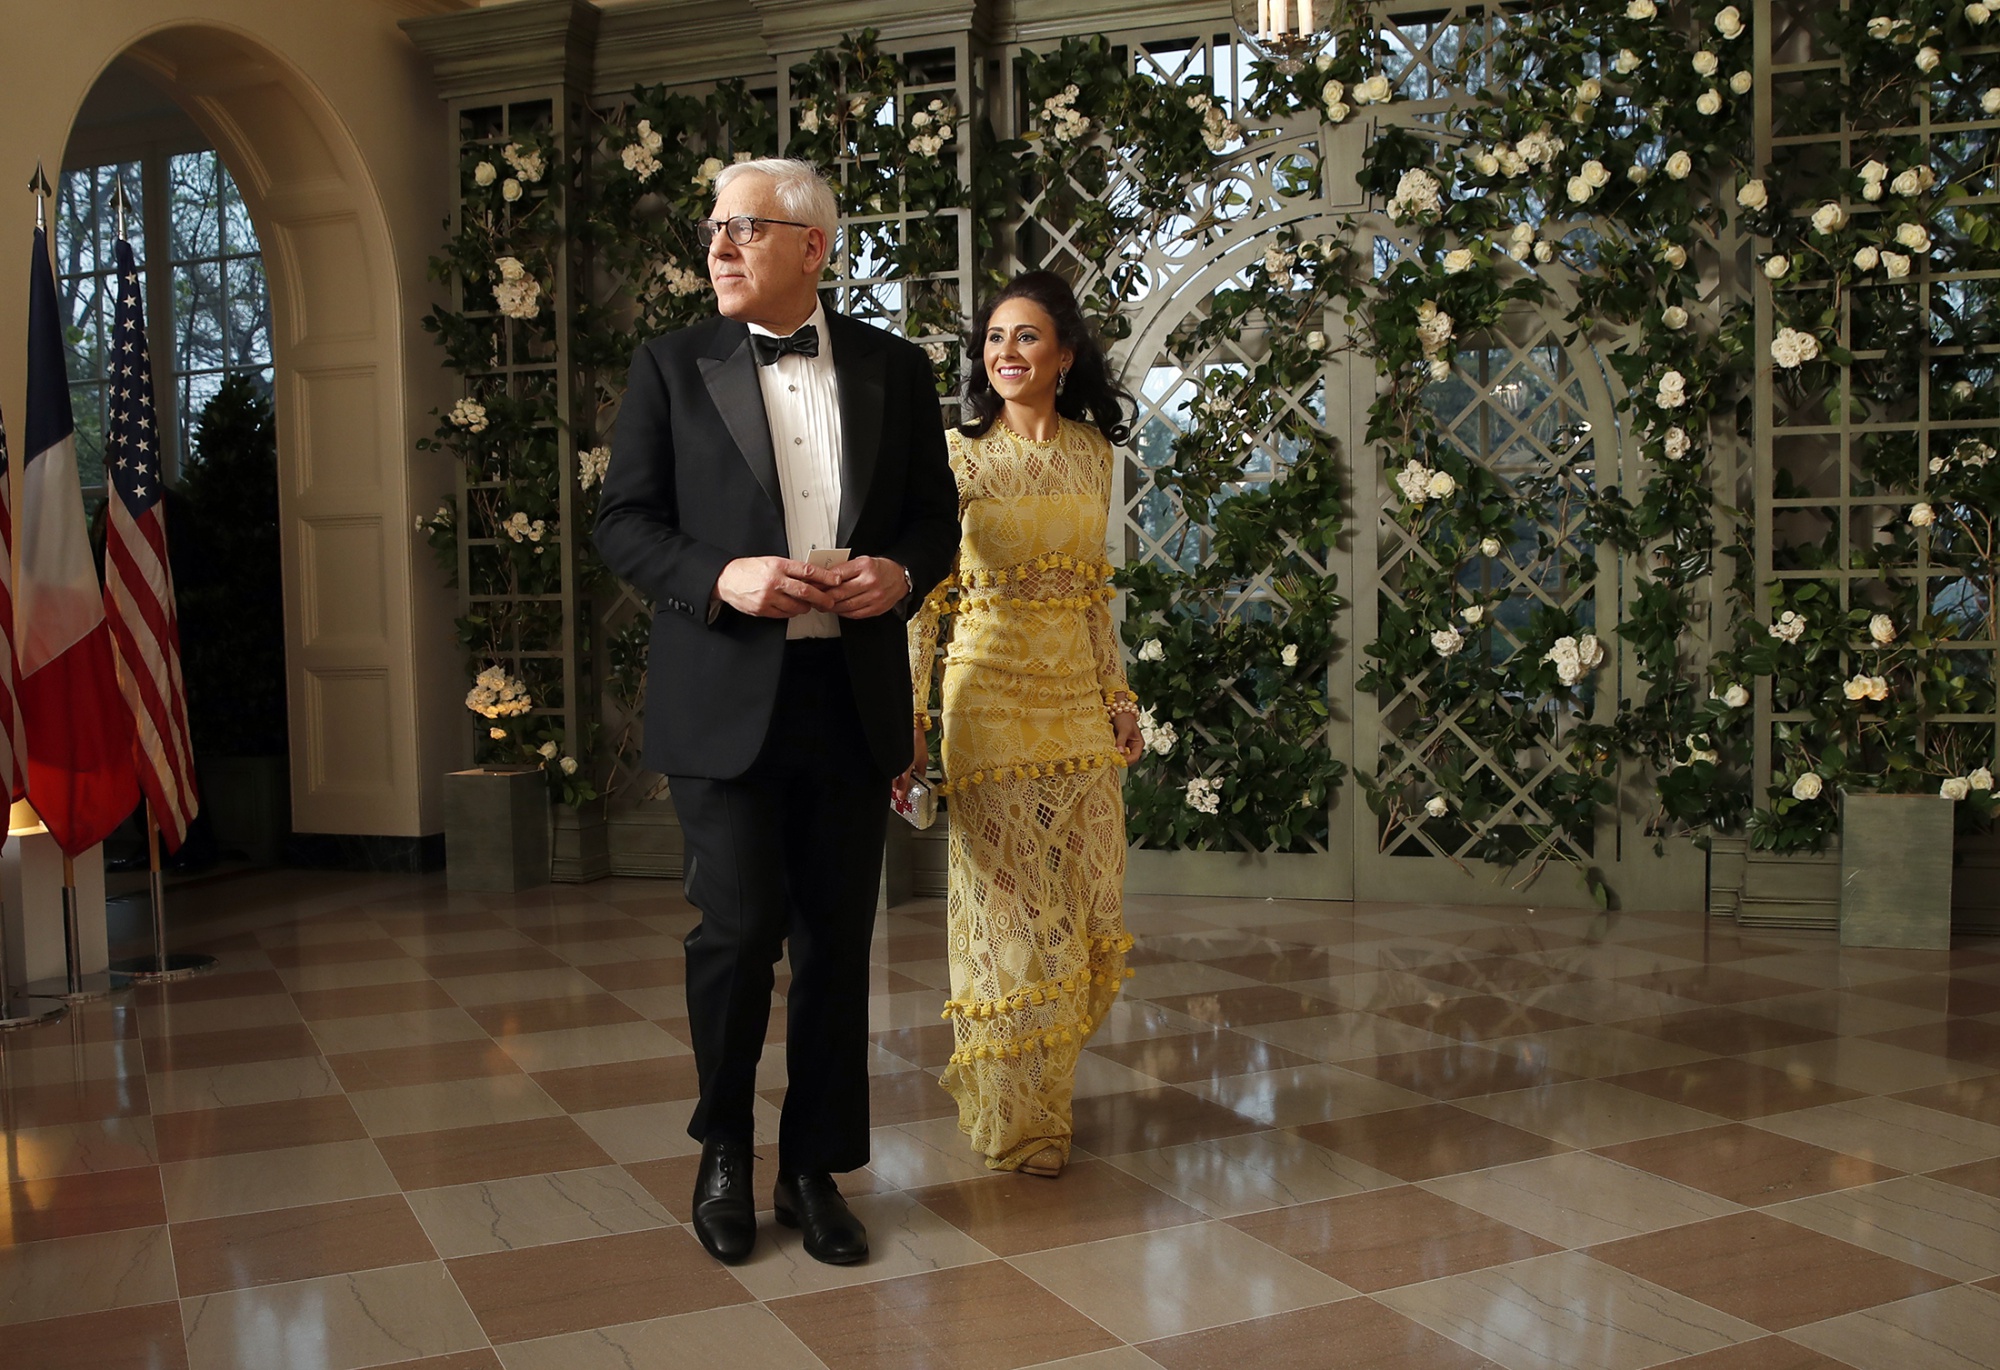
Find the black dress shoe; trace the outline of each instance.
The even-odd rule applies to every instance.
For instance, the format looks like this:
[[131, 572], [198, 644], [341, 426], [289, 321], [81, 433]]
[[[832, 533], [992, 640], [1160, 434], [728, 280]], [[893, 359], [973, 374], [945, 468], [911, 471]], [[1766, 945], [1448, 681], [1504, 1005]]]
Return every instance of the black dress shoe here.
[[824, 1173], [780, 1175], [774, 1189], [774, 1204], [777, 1220], [785, 1226], [802, 1230], [807, 1253], [822, 1263], [842, 1265], [863, 1262], [869, 1253], [864, 1225], [852, 1214], [830, 1174]]
[[712, 1139], [704, 1142], [693, 1197], [693, 1229], [704, 1249], [724, 1264], [739, 1264], [753, 1252], [756, 1236], [753, 1179], [754, 1156], [749, 1143]]

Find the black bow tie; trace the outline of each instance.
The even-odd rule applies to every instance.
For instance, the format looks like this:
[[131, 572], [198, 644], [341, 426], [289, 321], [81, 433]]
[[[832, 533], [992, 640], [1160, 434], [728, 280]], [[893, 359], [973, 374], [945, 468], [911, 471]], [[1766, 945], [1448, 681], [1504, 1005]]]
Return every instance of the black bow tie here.
[[810, 358], [818, 356], [819, 350], [818, 331], [814, 325], [805, 324], [789, 337], [781, 338], [754, 332], [749, 336], [756, 362], [761, 366], [773, 364], [788, 353]]

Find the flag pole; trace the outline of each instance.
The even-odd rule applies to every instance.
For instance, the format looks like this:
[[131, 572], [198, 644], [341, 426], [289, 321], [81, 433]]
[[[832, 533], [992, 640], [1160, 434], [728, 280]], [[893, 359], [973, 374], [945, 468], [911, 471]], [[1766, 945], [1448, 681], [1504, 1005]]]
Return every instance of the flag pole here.
[[150, 984], [182, 980], [211, 969], [217, 964], [215, 956], [196, 953], [168, 953], [164, 916], [164, 887], [159, 825], [151, 799], [144, 804], [148, 845], [151, 918], [154, 951], [152, 955], [112, 962], [111, 971], [127, 976], [135, 983]]

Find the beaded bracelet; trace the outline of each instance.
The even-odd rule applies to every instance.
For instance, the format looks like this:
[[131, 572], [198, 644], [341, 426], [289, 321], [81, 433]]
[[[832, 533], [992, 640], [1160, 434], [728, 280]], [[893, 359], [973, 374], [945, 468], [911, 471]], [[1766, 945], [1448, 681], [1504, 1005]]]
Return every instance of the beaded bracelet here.
[[1140, 711], [1135, 698], [1127, 696], [1119, 698], [1107, 704], [1107, 713], [1114, 720], [1121, 715], [1137, 718]]

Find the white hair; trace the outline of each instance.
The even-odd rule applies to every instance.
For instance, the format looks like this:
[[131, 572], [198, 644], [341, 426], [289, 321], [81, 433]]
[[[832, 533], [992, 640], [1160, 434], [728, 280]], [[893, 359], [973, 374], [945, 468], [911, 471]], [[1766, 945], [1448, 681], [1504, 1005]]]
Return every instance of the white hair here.
[[785, 212], [797, 221], [822, 230], [831, 244], [837, 228], [838, 208], [832, 188], [816, 165], [798, 159], [767, 157], [732, 163], [720, 172], [713, 184], [718, 197], [731, 181], [745, 174], [758, 174], [772, 179], [775, 197]]

